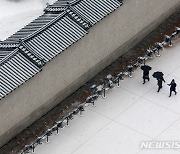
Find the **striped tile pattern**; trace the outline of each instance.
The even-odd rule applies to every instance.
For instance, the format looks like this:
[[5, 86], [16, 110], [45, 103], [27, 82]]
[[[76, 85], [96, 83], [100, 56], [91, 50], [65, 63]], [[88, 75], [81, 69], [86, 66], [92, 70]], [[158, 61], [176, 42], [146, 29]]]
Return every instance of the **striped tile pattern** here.
[[50, 14], [46, 13], [48, 14], [44, 14], [36, 19], [26, 26], [11, 36], [4, 41], [4, 43], [6, 42], [10, 43], [11, 42], [19, 42], [19, 39], [22, 39], [26, 37], [36, 31], [41, 28], [45, 25], [47, 24], [59, 15], [60, 14]]
[[12, 52], [12, 50], [4, 50], [0, 49], [0, 61]]
[[0, 42], [0, 63], [1, 61], [1, 60], [11, 53], [11, 52], [19, 46], [19, 44], [12, 43], [8, 43]]
[[113, 11], [122, 4], [120, 1], [116, 0], [83, 0], [81, 1], [75, 5], [73, 7], [74, 10], [89, 20], [93, 26], [95, 24], [106, 16]]
[[74, 0], [62, 0], [64, 1], [60, 0], [58, 1], [57, 1], [53, 4], [46, 7], [45, 12], [60, 12], [65, 10], [69, 7], [67, 6]]
[[66, 15], [65, 15], [52, 25], [43, 31], [41, 32], [36, 36], [26, 41], [25, 39], [24, 43], [25, 43], [27, 47], [31, 48], [34, 52], [38, 52], [45, 60], [46, 61], [48, 61], [64, 50], [82, 37], [88, 32], [85, 30], [75, 22], [69, 17]]
[[0, 99], [7, 95], [9, 93], [16, 88], [22, 84], [30, 78], [40, 71], [40, 68], [38, 67], [30, 61], [17, 49], [14, 51], [14, 55], [4, 63], [3, 64], [2, 66], [0, 63], [0, 83], [1, 81], [0, 88]]
[[4, 41], [0, 43], [0, 100], [19, 86], [25, 82], [37, 73], [42, 69], [46, 62], [50, 60], [63, 51], [71, 45], [87, 34], [90, 27], [95, 24], [122, 4], [120, 0], [59, 0], [52, 5], [50, 5], [45, 9], [45, 13], [17, 32]]

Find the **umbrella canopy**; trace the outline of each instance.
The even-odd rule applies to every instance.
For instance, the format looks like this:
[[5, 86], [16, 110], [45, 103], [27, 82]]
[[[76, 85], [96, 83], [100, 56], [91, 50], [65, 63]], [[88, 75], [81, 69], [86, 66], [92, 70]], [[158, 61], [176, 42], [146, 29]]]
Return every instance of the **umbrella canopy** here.
[[152, 76], [155, 78], [159, 79], [163, 78], [163, 74], [164, 75], [162, 72], [156, 71], [158, 72], [154, 72]]
[[141, 69], [144, 71], [150, 71], [152, 68], [151, 67], [147, 65], [143, 65], [142, 67], [141, 65]]

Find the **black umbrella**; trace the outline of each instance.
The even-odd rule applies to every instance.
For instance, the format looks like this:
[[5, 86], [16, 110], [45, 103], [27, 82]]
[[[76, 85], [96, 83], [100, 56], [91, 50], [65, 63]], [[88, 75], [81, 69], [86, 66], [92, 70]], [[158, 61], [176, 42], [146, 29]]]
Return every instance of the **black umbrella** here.
[[156, 71], [158, 72], [154, 72], [152, 76], [155, 78], [160, 79], [162, 78], [164, 74], [162, 72]]
[[147, 65], [143, 65], [142, 67], [141, 65], [141, 69], [144, 71], [150, 71], [152, 68], [151, 67]]

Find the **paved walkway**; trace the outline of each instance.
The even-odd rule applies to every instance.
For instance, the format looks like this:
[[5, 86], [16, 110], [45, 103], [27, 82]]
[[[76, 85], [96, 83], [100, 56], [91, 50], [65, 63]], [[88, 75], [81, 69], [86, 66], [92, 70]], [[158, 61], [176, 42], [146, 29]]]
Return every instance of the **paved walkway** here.
[[[155, 71], [161, 71], [165, 74], [164, 77], [166, 82], [160, 92], [157, 94], [157, 81], [151, 75], [151, 80], [144, 85], [142, 83], [142, 71], [139, 69], [135, 71], [132, 78], [127, 78], [121, 82], [121, 86], [118, 88], [116, 87], [108, 91], [106, 99], [100, 98], [95, 102], [96, 107], [87, 107], [82, 117], [78, 116], [70, 122], [70, 126], [60, 130], [59, 135], [54, 135], [49, 138], [51, 142], [37, 146], [35, 150], [37, 154], [112, 154], [180, 154], [180, 149], [141, 149], [140, 147], [141, 141], [180, 141], [180, 91], [180, 65], [180, 38], [173, 47], [164, 49], [161, 53], [162, 56], [148, 61], [147, 64], [152, 66], [153, 70], [150, 72], [151, 74]], [[166, 85], [170, 82], [174, 78], [178, 86], [177, 90], [179, 93], [175, 97], [174, 93], [170, 99], [169, 96], [169, 86]]]

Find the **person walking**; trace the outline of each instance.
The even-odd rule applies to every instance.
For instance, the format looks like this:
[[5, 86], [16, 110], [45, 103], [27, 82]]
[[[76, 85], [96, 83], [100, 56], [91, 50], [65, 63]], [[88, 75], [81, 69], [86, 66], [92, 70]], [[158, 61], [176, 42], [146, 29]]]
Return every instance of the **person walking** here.
[[162, 87], [162, 82], [164, 81], [165, 82], [164, 78], [162, 76], [161, 78], [157, 78], [158, 83], [157, 81], [158, 89], [157, 93], [158, 92], [159, 92]]
[[149, 72], [150, 71], [146, 70], [144, 71], [143, 72], [143, 84], [145, 84], [147, 78], [148, 82], [150, 80], [149, 76]]
[[170, 93], [169, 97], [171, 97], [172, 91], [175, 92], [175, 96], [177, 94], [176, 89], [177, 84], [176, 84], [174, 79], [173, 78], [170, 84], [166, 84], [170, 86]]
[[145, 84], [147, 78], [148, 82], [150, 80], [149, 76], [149, 72], [152, 68], [150, 66], [146, 65], [142, 66], [141, 65], [141, 69], [143, 70], [143, 84]]

